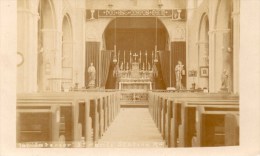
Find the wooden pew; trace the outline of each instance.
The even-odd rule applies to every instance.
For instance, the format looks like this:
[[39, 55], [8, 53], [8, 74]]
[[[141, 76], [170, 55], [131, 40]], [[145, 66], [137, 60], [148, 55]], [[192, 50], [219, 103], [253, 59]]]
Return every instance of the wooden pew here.
[[[164, 140], [165, 138], [166, 144], [170, 147], [175, 147], [177, 146], [176, 142], [172, 141], [171, 137], [177, 138], [178, 134], [178, 125], [181, 120], [178, 120], [181, 118], [180, 113], [180, 106], [173, 104], [177, 103], [177, 100], [194, 100], [198, 101], [213, 100], [213, 101], [226, 99], [227, 100], [238, 100], [238, 96], [237, 95], [215, 94], [204, 94], [198, 93], [200, 94], [194, 93], [183, 94], [176, 93], [178, 94], [168, 93], [157, 93], [151, 92], [150, 91], [148, 101], [149, 99], [149, 109], [154, 120], [158, 128], [162, 133]], [[179, 111], [174, 111], [177, 110]]]
[[229, 100], [224, 101], [218, 100], [220, 101], [204, 101], [198, 102], [200, 101], [192, 102], [186, 102], [182, 103], [181, 108], [181, 120], [177, 126], [175, 126], [178, 127], [177, 147], [191, 147], [191, 140], [194, 134], [196, 133], [195, 129], [196, 119], [199, 117], [195, 115], [198, 108], [199, 107], [204, 107], [205, 110], [223, 111], [239, 111], [239, 106], [238, 101], [227, 101]]
[[17, 112], [17, 141], [18, 143], [23, 142], [36, 142], [34, 141], [43, 142], [50, 142], [51, 140], [56, 141], [60, 140], [59, 139], [59, 124], [60, 107], [56, 105], [52, 105], [54, 106], [42, 106], [36, 110], [32, 107], [28, 105], [26, 109], [18, 109]]
[[[54, 106], [56, 105], [60, 107], [60, 115], [61, 120], [64, 120], [65, 128], [66, 131], [64, 131], [64, 126], [60, 126], [61, 130], [60, 135], [65, 135], [65, 139], [67, 143], [74, 141], [74, 142], [82, 140], [81, 139], [82, 135], [82, 131], [86, 133], [86, 130], [80, 130], [80, 133], [79, 131], [79, 127], [83, 127], [81, 126], [86, 124], [82, 123], [85, 121], [84, 116], [85, 115], [80, 115], [82, 111], [87, 113], [88, 112], [82, 109], [86, 107], [79, 107], [85, 103], [81, 103], [77, 100], [72, 98], [65, 98], [61, 96], [59, 97], [52, 97], [46, 98], [46, 96], [42, 97], [35, 97], [29, 96], [28, 99], [19, 99], [18, 97], [17, 104], [17, 110], [23, 110], [27, 109], [28, 105], [31, 107], [33, 107], [35, 111], [39, 110], [40, 107], [45, 106]], [[50, 141], [57, 141], [57, 139], [53, 140]]]
[[204, 147], [221, 146], [225, 146], [225, 118], [227, 114], [230, 114], [239, 115], [239, 111], [229, 110], [218, 111], [205, 109], [205, 107], [201, 106], [199, 106], [197, 110], [196, 115], [198, 120], [196, 123], [196, 134], [197, 135], [192, 138], [192, 146], [195, 147]]
[[[71, 104], [69, 105], [73, 111], [72, 117], [74, 118], [74, 126], [73, 130], [74, 134], [73, 139], [75, 141], [80, 141], [81, 137], [85, 137], [87, 143], [93, 142], [97, 142], [98, 138], [103, 134], [104, 130], [105, 118], [107, 125], [112, 121], [107, 119], [110, 118], [105, 115], [104, 104], [104, 99], [109, 99], [114, 93], [107, 93], [103, 96], [96, 96], [92, 95], [83, 93], [74, 93], [68, 94], [60, 93], [44, 94], [40, 94], [36, 93], [38, 94], [18, 95], [17, 101], [17, 105], [24, 105], [25, 102], [31, 102], [31, 104], [35, 106], [37, 102], [39, 103], [44, 102], [46, 105], [46, 102], [52, 105], [60, 103], [76, 101], [76, 104]], [[78, 128], [82, 126], [82, 132], [77, 132]], [[110, 101], [106, 100], [107, 106], [111, 105]], [[94, 131], [91, 135], [91, 127], [92, 127]], [[94, 133], [94, 137], [91, 141], [91, 137]], [[119, 109], [114, 112], [118, 113]], [[82, 133], [82, 136], [77, 134]], [[112, 110], [111, 112], [111, 118], [112, 116]], [[119, 104], [119, 102], [116, 103]], [[113, 110], [113, 108], [110, 109]]]
[[149, 92], [149, 108], [152, 115], [158, 127], [159, 127], [160, 121], [157, 120], [159, 120], [158, 117], [160, 117], [160, 112], [158, 112], [158, 106], [160, 102], [161, 104], [162, 99], [159, 98], [168, 99], [202, 99], [209, 99], [213, 98], [216, 99], [238, 99], [238, 96], [236, 95], [217, 94], [212, 94], [194, 93], [188, 93], [186, 94], [180, 93], [156, 92]]
[[233, 114], [229, 113], [225, 115], [225, 146], [235, 146], [239, 145], [239, 115], [237, 114]]

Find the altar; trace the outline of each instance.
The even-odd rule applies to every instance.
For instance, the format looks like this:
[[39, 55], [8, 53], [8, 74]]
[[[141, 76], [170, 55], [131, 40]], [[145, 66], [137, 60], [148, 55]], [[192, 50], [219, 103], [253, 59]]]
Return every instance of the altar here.
[[135, 89], [150, 90], [152, 90], [152, 82], [119, 82], [119, 90]]
[[[154, 78], [154, 73], [151, 66], [152, 62], [151, 63], [147, 61], [147, 59], [143, 62], [141, 62], [141, 58], [140, 56], [137, 60], [136, 57], [139, 56], [135, 53], [133, 56], [136, 58], [132, 61], [131, 54], [130, 52], [130, 67], [128, 63], [128, 62], [123, 61], [120, 66], [117, 63], [116, 70], [116, 88], [120, 90], [152, 90], [153, 88], [152, 89]], [[141, 54], [140, 52], [140, 54], [139, 57]]]

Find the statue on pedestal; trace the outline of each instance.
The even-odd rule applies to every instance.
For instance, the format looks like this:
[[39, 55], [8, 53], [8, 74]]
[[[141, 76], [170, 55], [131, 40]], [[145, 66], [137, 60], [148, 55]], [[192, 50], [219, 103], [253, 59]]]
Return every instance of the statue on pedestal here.
[[182, 89], [182, 83], [181, 83], [183, 71], [184, 71], [184, 64], [183, 66], [181, 61], [178, 61], [178, 63], [175, 67], [176, 81], [176, 88], [177, 90]]
[[228, 81], [229, 75], [227, 71], [227, 70], [224, 69], [222, 74], [221, 77], [221, 83], [222, 81], [221, 86], [221, 91], [223, 91], [227, 92], [228, 90]]
[[148, 63], [148, 70], [150, 71], [151, 70], [151, 66], [149, 62]]
[[120, 66], [120, 70], [124, 70], [124, 66], [123, 61]]
[[94, 68], [92, 61], [89, 67], [88, 68], [88, 73], [89, 77], [88, 81], [89, 79], [88, 87], [91, 88], [95, 87], [96, 72], [95, 67]]

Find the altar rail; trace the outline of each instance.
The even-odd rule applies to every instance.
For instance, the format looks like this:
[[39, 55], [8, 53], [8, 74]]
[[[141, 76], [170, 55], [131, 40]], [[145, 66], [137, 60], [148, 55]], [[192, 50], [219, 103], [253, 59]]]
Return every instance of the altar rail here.
[[35, 147], [87, 147], [92, 147], [99, 139], [107, 129], [118, 113], [120, 109], [118, 92], [105, 92], [101, 93], [89, 92], [71, 92], [69, 93], [43, 93], [21, 94], [17, 94], [17, 147], [31, 147], [32, 145], [39, 144]]
[[239, 145], [239, 98], [237, 95], [217, 94], [189, 93], [170, 93], [154, 92], [150, 91], [148, 96], [149, 100], [149, 109], [152, 116], [168, 147], [190, 147], [194, 146], [198, 147], [215, 146], [230, 146]]

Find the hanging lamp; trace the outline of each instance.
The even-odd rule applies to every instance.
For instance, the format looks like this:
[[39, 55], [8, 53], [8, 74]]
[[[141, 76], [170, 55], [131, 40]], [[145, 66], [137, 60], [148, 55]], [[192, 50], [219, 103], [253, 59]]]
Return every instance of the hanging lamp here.
[[114, 29], [114, 50], [113, 63], [117, 63], [117, 59], [116, 48], [116, 18], [115, 16]]
[[157, 49], [157, 26], [158, 28], [157, 23], [157, 17], [154, 18], [156, 18], [155, 29], [156, 29], [155, 36], [155, 57], [154, 55], [155, 59], [154, 57], [154, 63], [157, 63], [158, 62], [158, 58], [157, 53], [158, 52]]

